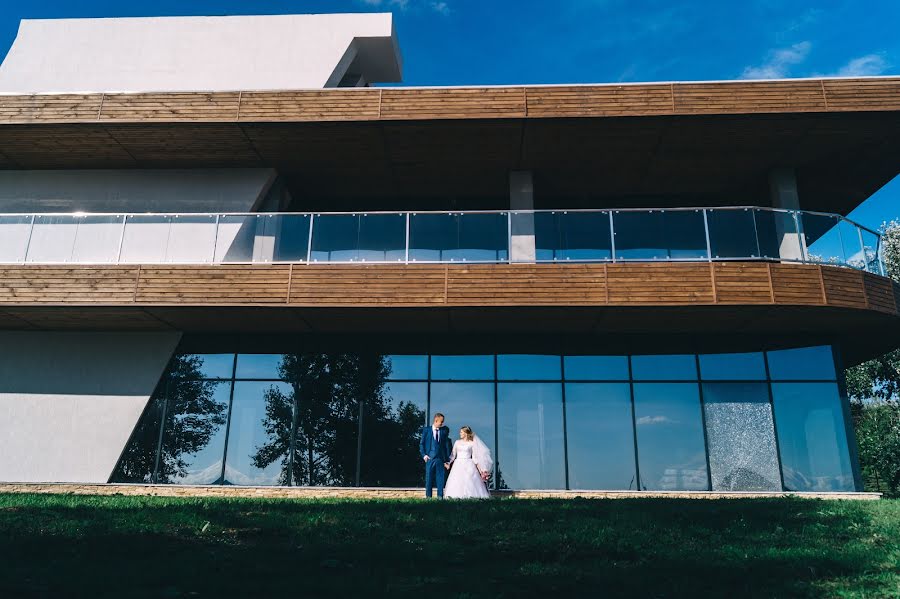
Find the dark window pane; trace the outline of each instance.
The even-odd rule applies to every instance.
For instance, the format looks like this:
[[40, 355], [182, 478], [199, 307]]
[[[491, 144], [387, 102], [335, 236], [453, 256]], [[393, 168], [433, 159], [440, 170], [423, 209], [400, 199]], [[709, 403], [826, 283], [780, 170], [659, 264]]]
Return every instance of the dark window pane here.
[[713, 258], [750, 258], [759, 257], [759, 248], [756, 234], [754, 212], [749, 209], [712, 209], [707, 211], [707, 215], [711, 249]]
[[457, 355], [453, 356], [445, 355], [433, 355], [432, 359], [432, 379], [437, 380], [494, 380], [494, 356]]
[[424, 466], [419, 454], [419, 436], [426, 423], [427, 403], [427, 383], [394, 382], [385, 384], [381, 393], [366, 403], [363, 419], [362, 484], [366, 486], [416, 487], [424, 485]]
[[566, 414], [568, 445], [569, 483], [571, 489], [600, 489], [619, 490], [636, 489], [630, 385], [626, 383], [591, 384], [585, 383], [568, 383], [566, 387]]
[[498, 426], [499, 442], [498, 467], [500, 488], [523, 489], [565, 489], [565, 473], [561, 385], [553, 383], [505, 383], [498, 386]]
[[820, 263], [845, 264], [846, 260], [841, 234], [839, 230], [839, 218], [834, 216], [799, 212], [804, 239], [807, 245], [807, 259], [812, 262]]
[[234, 354], [183, 354], [178, 356], [178, 362], [169, 365], [173, 376], [180, 379], [191, 378], [232, 379], [234, 364]]
[[165, 399], [166, 387], [166, 381], [163, 381], [149, 401], [134, 430], [110, 480], [113, 483], [151, 483], [156, 461], [159, 440], [160, 426]]
[[818, 346], [812, 347], [773, 351], [767, 352], [769, 364], [770, 377], [774, 380], [835, 380], [836, 376], [833, 355], [830, 346]]
[[[534, 214], [534, 223], [536, 255], [538, 261], [560, 261], [564, 260], [577, 261], [607, 260], [611, 259], [610, 224], [608, 212], [539, 212]], [[516, 220], [514, 215], [513, 226], [515, 231]]]
[[629, 380], [628, 356], [565, 356], [565, 379], [570, 380]]
[[785, 488], [792, 491], [855, 491], [849, 455], [842, 408], [837, 383], [772, 383], [775, 415]]
[[449, 427], [451, 439], [456, 440], [461, 426], [470, 426], [477, 435], [489, 446], [496, 461], [494, 405], [494, 383], [431, 383], [431, 415], [427, 421], [430, 422], [434, 414], [439, 412], [445, 414], [445, 425]]
[[636, 383], [634, 387], [635, 413], [638, 443], [638, 455], [642, 490], [708, 490], [705, 450], [698, 386], [694, 383]]
[[373, 262], [391, 262], [406, 261], [406, 214], [362, 214], [360, 218], [359, 245], [359, 260]]
[[699, 355], [701, 376], [705, 380], [766, 380], [766, 375], [763, 354], [759, 352], [750, 353], [710, 354]]
[[499, 355], [497, 365], [499, 379], [510, 380], [547, 380], [560, 379], [561, 374], [560, 369], [561, 361], [559, 356], [545, 355]]
[[282, 354], [239, 354], [237, 359], [236, 378], [241, 379], [272, 379], [276, 380], [280, 379], [279, 369], [282, 361]]
[[289, 485], [289, 474], [290, 440], [293, 416], [293, 396], [291, 387], [285, 383], [267, 382], [236, 382], [231, 412], [224, 484], [239, 485]]
[[388, 379], [401, 379], [424, 380], [428, 378], [428, 355], [391, 355], [386, 357], [390, 369], [388, 373]]
[[221, 483], [222, 461], [224, 457], [225, 432], [231, 383], [199, 380], [172, 381], [169, 386], [162, 447], [157, 478], [159, 483], [195, 484], [200, 485]]
[[346, 354], [284, 354], [282, 369], [284, 381], [291, 386], [297, 408], [297, 421], [292, 480], [294, 485], [307, 486], [350, 486], [356, 483], [360, 403], [378, 393], [388, 370], [382, 356]]
[[710, 468], [714, 491], [781, 491], [775, 436], [767, 383], [708, 383], [703, 386]]
[[633, 377], [636, 380], [696, 380], [697, 376], [696, 360], [694, 355], [637, 355], [631, 357]]

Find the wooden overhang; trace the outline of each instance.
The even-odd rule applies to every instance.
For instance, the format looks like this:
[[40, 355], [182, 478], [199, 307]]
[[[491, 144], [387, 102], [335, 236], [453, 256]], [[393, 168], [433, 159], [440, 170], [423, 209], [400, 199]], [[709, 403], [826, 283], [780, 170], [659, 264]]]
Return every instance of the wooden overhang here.
[[174, 266], [3, 266], [0, 270], [0, 328], [14, 330], [178, 330], [189, 334], [234, 335], [370, 335], [381, 339], [457, 337], [514, 343], [517, 352], [550, 339], [584, 339], [594, 352], [604, 345], [621, 351], [623, 344], [664, 349], [708, 348], [714, 343], [737, 350], [757, 343], [836, 342], [850, 364], [892, 349], [900, 329], [900, 285], [879, 276], [839, 267], [755, 262], [726, 263], [504, 264], [333, 265], [309, 264]]
[[769, 194], [767, 175], [773, 168], [790, 167], [797, 171], [802, 208], [846, 214], [900, 171], [900, 78], [825, 79], [779, 81], [447, 88], [377, 88], [266, 92], [172, 93], [0, 96], [0, 169], [205, 167], [276, 167], [285, 176], [301, 210], [503, 208], [508, 197], [508, 171], [533, 170], [539, 207], [745, 205], [767, 205]]

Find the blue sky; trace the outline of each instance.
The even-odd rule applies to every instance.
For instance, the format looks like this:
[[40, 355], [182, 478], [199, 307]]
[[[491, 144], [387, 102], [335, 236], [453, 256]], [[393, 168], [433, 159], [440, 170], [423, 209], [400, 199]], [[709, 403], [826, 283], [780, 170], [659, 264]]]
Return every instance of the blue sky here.
[[[393, 11], [404, 57], [404, 85], [442, 85], [697, 80], [798, 77], [829, 75], [900, 75], [900, 2], [887, 0], [808, 3], [792, 0], [723, 1], [565, 0], [133, 0], [38, 0], [22, 1], [0, 0], [0, 55], [5, 55], [22, 18]], [[873, 229], [886, 219], [900, 218], [900, 177], [889, 184], [850, 215]]]

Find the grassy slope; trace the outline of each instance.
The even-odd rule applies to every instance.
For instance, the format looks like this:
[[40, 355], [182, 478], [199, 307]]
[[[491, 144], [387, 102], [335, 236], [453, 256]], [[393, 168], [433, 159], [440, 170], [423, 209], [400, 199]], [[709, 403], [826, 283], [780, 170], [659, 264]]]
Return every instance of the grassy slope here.
[[171, 597], [377, 595], [429, 597], [421, 588], [432, 584], [441, 597], [606, 596], [673, 597], [900, 597], [900, 501], [850, 502], [804, 500], [668, 500], [556, 501], [496, 500], [488, 503], [403, 501], [295, 501], [0, 495], [0, 596]]

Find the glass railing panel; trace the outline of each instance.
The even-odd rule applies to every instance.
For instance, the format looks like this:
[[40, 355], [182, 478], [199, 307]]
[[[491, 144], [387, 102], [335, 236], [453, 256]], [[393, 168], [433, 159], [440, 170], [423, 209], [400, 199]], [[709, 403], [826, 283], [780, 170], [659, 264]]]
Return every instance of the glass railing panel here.
[[169, 237], [171, 218], [167, 215], [127, 215], [125, 224], [120, 257], [120, 263], [136, 263], [159, 264], [165, 263]]
[[360, 215], [354, 214], [316, 214], [314, 219], [310, 259], [314, 262], [350, 262], [359, 260], [359, 227]]
[[649, 210], [647, 211], [614, 211], [613, 218], [616, 260], [695, 260], [707, 258], [705, 229], [702, 210]]
[[29, 239], [31, 232], [32, 215], [7, 215], [0, 217], [0, 263], [19, 263], [24, 262]]
[[410, 218], [410, 240], [409, 257], [410, 261], [428, 262], [450, 262], [459, 261], [482, 262], [503, 262], [508, 260], [508, 218], [506, 213], [449, 213], [445, 214], [429, 213], [411, 213]]
[[611, 247], [611, 232], [608, 212], [539, 212], [534, 214], [534, 226], [536, 257], [537, 261], [597, 261], [610, 260], [612, 256]]
[[405, 214], [361, 214], [316, 214], [313, 224], [313, 231], [311, 260], [322, 262], [395, 262], [405, 260], [406, 218]]
[[214, 260], [218, 263], [232, 263], [263, 262], [263, 259], [255, 259], [256, 250], [259, 245], [257, 239], [264, 236], [265, 222], [264, 215], [224, 215], [219, 218]]
[[664, 229], [666, 237], [666, 244], [669, 251], [669, 258], [673, 260], [703, 260], [708, 259], [704, 219], [702, 210], [665, 210], [663, 214]]
[[863, 249], [863, 241], [861, 237], [861, 230], [856, 224], [842, 218], [838, 218], [838, 231], [842, 247], [845, 264], [855, 269], [862, 270], [866, 270], [866, 258]]
[[883, 272], [880, 260], [881, 251], [880, 244], [880, 236], [866, 229], [862, 229], [863, 248], [866, 270], [869, 272], [881, 275]]
[[801, 220], [801, 226], [806, 246], [807, 261], [814, 263], [844, 265], [846, 261], [843, 245], [839, 228], [839, 218], [835, 216], [800, 212], [799, 216]]
[[754, 212], [749, 209], [724, 209], [718, 208], [706, 210], [709, 232], [710, 246], [713, 259], [753, 259], [760, 257], [760, 252], [755, 229]]
[[754, 209], [756, 229], [758, 238], [760, 257], [767, 259], [790, 261], [803, 261], [801, 240], [797, 230], [797, 223], [793, 212], [761, 209]]
[[78, 218], [73, 215], [36, 215], [26, 260], [30, 263], [62, 263], [71, 261], [78, 225]]
[[406, 214], [364, 214], [360, 216], [359, 235], [359, 260], [369, 262], [401, 262], [406, 260]]
[[274, 245], [273, 260], [284, 262], [303, 262], [307, 260], [308, 252], [310, 222], [311, 216], [307, 214], [280, 214], [266, 220], [266, 234], [274, 238]]
[[216, 237], [216, 215], [200, 214], [196, 215], [186, 214], [172, 215], [171, 225], [166, 256], [166, 262], [173, 263], [212, 263]]
[[120, 215], [111, 215], [95, 216], [87, 215], [78, 217], [77, 231], [72, 254], [72, 262], [81, 263], [114, 263], [118, 261], [119, 248], [122, 240], [124, 216]]

